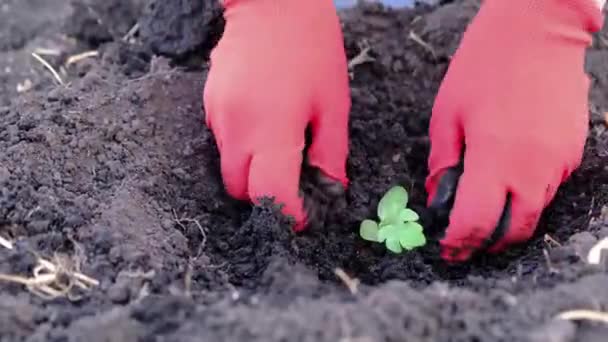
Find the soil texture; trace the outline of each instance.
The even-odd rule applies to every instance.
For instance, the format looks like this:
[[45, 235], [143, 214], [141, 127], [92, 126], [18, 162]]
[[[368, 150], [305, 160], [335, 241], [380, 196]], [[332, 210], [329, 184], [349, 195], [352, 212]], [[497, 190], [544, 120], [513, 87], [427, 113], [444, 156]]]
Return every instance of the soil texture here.
[[[448, 266], [440, 261], [436, 243], [397, 257], [362, 240], [358, 235], [359, 221], [373, 216], [378, 200], [391, 185], [403, 184], [415, 205], [422, 208], [426, 198], [424, 188], [429, 142], [427, 132], [432, 104], [443, 76], [468, 22], [478, 10], [479, 1], [467, 0], [395, 10], [373, 4], [340, 11], [348, 57], [355, 57], [365, 41], [376, 61], [355, 66], [352, 79], [351, 146], [347, 172], [351, 181], [342, 209], [328, 210], [323, 222], [296, 236], [270, 202], [257, 206], [235, 202], [223, 192], [215, 141], [204, 123], [202, 100], [209, 52], [224, 28], [221, 11], [215, 2], [190, 0], [168, 1], [0, 0], [0, 235], [14, 242], [13, 249], [0, 248], [0, 273], [31, 277], [41, 257], [72, 268], [99, 282], [87, 290], [73, 283], [68, 296], [42, 298], [21, 284], [0, 281], [0, 341], [269, 341], [606, 341], [607, 324], [554, 319], [560, 312], [576, 309], [608, 311], [608, 267], [586, 264], [587, 251], [600, 239], [608, 236], [608, 131], [603, 114], [608, 108], [608, 24], [588, 52], [585, 67], [592, 79], [590, 131], [583, 162], [544, 215], [535, 237], [528, 243], [500, 255], [482, 256], [460, 266]], [[408, 37], [413, 32], [428, 46]], [[57, 72], [55, 77], [36, 55]], [[348, 289], [356, 279], [358, 291]]]

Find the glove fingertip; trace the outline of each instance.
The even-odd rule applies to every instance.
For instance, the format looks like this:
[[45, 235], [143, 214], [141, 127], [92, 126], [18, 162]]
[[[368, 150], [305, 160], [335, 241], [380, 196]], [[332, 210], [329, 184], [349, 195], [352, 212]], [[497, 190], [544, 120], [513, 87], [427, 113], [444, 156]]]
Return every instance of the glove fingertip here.
[[299, 181], [302, 159], [300, 150], [294, 149], [295, 150], [272, 151], [272, 153], [256, 154], [252, 159], [250, 168], [248, 189], [250, 195], [254, 202], [258, 202], [263, 198], [274, 198], [274, 203], [282, 207], [281, 212], [286, 216], [292, 217], [295, 221], [295, 230], [300, 231], [305, 228], [306, 218], [303, 199], [299, 195]]
[[299, 233], [307, 229], [306, 223], [307, 223], [305, 219], [303, 218], [300, 219], [295, 219], [295, 223], [294, 228], [293, 227], [294, 232]]
[[445, 239], [440, 241], [441, 251], [441, 258], [445, 261], [451, 263], [457, 263], [467, 261], [472, 255], [475, 249], [466, 247], [459, 243], [453, 243], [449, 240]]
[[342, 186], [346, 188], [349, 184], [349, 180], [346, 173], [346, 157], [340, 156], [328, 162], [320, 158], [311, 151], [309, 151], [307, 161], [310, 167], [318, 169], [325, 178], [329, 181], [334, 183], [338, 182], [342, 184]]
[[284, 215], [290, 217], [294, 220], [294, 224], [293, 229], [296, 232], [300, 232], [304, 231], [307, 227], [308, 221], [307, 223], [307, 218], [305, 212], [302, 199], [298, 198], [291, 201], [284, 206], [282, 211]]
[[246, 152], [235, 149], [229, 149], [220, 149], [220, 159], [222, 177], [225, 189], [229, 195], [238, 200], [248, 200], [249, 198], [247, 191], [248, 173], [249, 173], [250, 157]]
[[492, 235], [505, 206], [505, 192], [502, 186], [490, 175], [483, 173], [483, 168], [475, 168], [476, 172], [464, 173], [462, 178], [459, 182], [457, 192], [454, 199], [454, 206], [447, 215], [449, 215], [449, 224], [440, 243], [444, 251], [443, 256], [449, 260], [463, 261], [471, 257], [473, 253], [484, 248], [487, 241]]
[[273, 204], [280, 207], [280, 211], [284, 216], [293, 221], [294, 226], [293, 227], [294, 231], [299, 232], [305, 230], [307, 227], [307, 216], [306, 216], [302, 199], [298, 197], [294, 198], [283, 196], [273, 195], [272, 192], [261, 193], [261, 192], [252, 191], [252, 202], [257, 205], [261, 204], [264, 199], [268, 198], [273, 200]]

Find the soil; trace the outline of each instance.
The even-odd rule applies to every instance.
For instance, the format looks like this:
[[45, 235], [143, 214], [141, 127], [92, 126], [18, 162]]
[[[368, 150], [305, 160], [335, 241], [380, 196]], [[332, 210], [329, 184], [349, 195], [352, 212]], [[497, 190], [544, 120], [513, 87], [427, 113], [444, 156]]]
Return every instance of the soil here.
[[[210, 49], [221, 33], [223, 23], [219, 7], [201, 1], [136, 1], [0, 0], [0, 234], [14, 241], [14, 249], [0, 249], [0, 273], [31, 275], [38, 255], [52, 260], [56, 254], [73, 257], [81, 272], [100, 282], [89, 291], [76, 289], [69, 298], [42, 299], [20, 284], [0, 282], [0, 341], [516, 341], [605, 341], [608, 326], [586, 321], [574, 322], [554, 319], [560, 312], [572, 309], [608, 310], [608, 267], [589, 266], [584, 255], [597, 240], [608, 235], [608, 132], [602, 114], [608, 109], [608, 57], [607, 24], [587, 53], [586, 69], [592, 77], [590, 133], [583, 163], [545, 214], [535, 237], [529, 243], [499, 255], [482, 256], [460, 266], [448, 266], [439, 261], [436, 242], [400, 257], [373, 247], [358, 237], [358, 222], [372, 215], [377, 202], [389, 185], [404, 184], [416, 206], [423, 206], [426, 195], [423, 188], [428, 150], [427, 126], [433, 100], [447, 66], [465, 28], [478, 9], [478, 1], [470, 0], [393, 11], [374, 4], [341, 11], [348, 56], [356, 56], [363, 40], [368, 42], [377, 61], [355, 67], [352, 83], [351, 146], [348, 171], [352, 184], [346, 193], [347, 208], [327, 211], [324, 221], [303, 234], [296, 235], [270, 202], [257, 206], [235, 202], [226, 195], [220, 179], [218, 157], [213, 137], [205, 125], [201, 100]], [[335, 273], [336, 267], [361, 282], [354, 294]], [[36, 51], [58, 71], [62, 86], [31, 53]], [[433, 53], [407, 36], [411, 30], [435, 49]], [[91, 50], [98, 53], [68, 65], [69, 57]]]

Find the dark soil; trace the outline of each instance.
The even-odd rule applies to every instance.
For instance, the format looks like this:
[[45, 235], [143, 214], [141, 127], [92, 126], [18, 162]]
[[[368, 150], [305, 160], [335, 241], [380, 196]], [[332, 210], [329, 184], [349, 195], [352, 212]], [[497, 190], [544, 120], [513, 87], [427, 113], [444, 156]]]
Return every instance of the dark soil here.
[[[591, 245], [608, 234], [608, 132], [601, 113], [608, 109], [608, 50], [601, 32], [589, 52], [586, 67], [592, 77], [590, 132], [583, 165], [560, 191], [532, 242], [497, 256], [483, 256], [463, 265], [449, 268], [438, 259], [436, 243], [402, 256], [389, 255], [358, 238], [358, 222], [372, 215], [377, 201], [391, 184], [405, 184], [418, 207], [425, 203], [424, 182], [428, 149], [427, 125], [434, 96], [463, 30], [478, 8], [477, 1], [459, 1], [441, 6], [394, 11], [373, 5], [341, 12], [349, 58], [359, 52], [358, 42], [368, 40], [377, 62], [356, 66], [352, 83], [351, 148], [348, 170], [352, 184], [346, 194], [347, 208], [329, 212], [323, 223], [296, 237], [270, 203], [253, 207], [229, 199], [222, 188], [214, 139], [205, 126], [201, 98], [206, 72], [206, 58], [223, 27], [219, 7], [198, 1], [122, 1], [0, 0], [0, 234], [16, 241], [14, 250], [0, 249], [0, 273], [31, 275], [36, 253], [50, 259], [56, 253], [78, 257], [82, 272], [100, 281], [98, 288], [77, 292], [80, 298], [43, 300], [20, 285], [0, 282], [0, 341], [516, 341], [605, 341], [608, 327], [597, 323], [554, 320], [555, 315], [570, 309], [608, 310], [608, 268], [587, 266], [584, 258]], [[29, 54], [37, 48], [54, 48], [58, 53], [44, 56], [59, 72], [66, 86], [57, 85], [49, 72]], [[363, 283], [353, 295], [333, 271], [338, 267]], [[91, 49], [100, 54], [65, 66], [69, 56]], [[434, 48], [434, 54], [407, 37], [412, 30]], [[559, 242], [561, 246], [546, 242], [545, 233]], [[139, 22], [139, 31], [128, 32]]]

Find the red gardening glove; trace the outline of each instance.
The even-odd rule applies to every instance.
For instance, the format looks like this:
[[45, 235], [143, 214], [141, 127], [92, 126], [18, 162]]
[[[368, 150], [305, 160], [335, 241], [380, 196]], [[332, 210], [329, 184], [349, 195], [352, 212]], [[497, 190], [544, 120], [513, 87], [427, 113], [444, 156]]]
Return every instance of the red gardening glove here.
[[486, 248], [491, 252], [499, 252], [509, 245], [527, 241], [533, 234], [542, 211], [553, 198], [558, 187], [580, 164], [588, 129], [588, 98], [589, 80], [584, 71], [584, 55], [592, 40], [591, 33], [600, 29], [603, 19], [598, 6], [591, 0], [486, 0], [465, 34], [445, 77], [434, 106], [430, 126], [431, 151], [429, 163], [430, 174], [426, 182], [430, 207], [449, 213], [449, 224], [441, 243], [443, 258], [448, 261], [465, 261], [476, 251]]
[[273, 197], [276, 203], [284, 205], [283, 212], [295, 218], [297, 231], [303, 229], [306, 219], [302, 199], [299, 195], [299, 184], [307, 126], [311, 125], [313, 138], [307, 157], [309, 164], [318, 168], [332, 179], [347, 186], [346, 161], [348, 150], [348, 117], [350, 103], [347, 63], [339, 19], [331, 0], [229, 0], [224, 2], [226, 24], [224, 34], [211, 55], [211, 65], [204, 92], [204, 103], [207, 124], [214, 133], [221, 157], [221, 168], [224, 184], [229, 194], [236, 198], [256, 202], [262, 197]]

